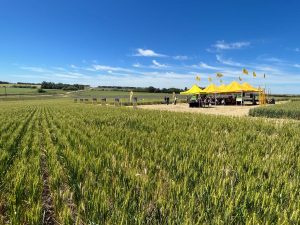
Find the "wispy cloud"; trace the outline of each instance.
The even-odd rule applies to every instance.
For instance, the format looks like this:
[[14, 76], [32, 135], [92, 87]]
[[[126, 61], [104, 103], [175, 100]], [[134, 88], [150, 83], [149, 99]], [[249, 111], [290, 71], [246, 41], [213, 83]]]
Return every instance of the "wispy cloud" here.
[[[69, 71], [68, 69], [61, 67], [51, 67], [52, 69], [45, 68], [41, 67], [29, 66], [21, 66], [20, 69], [29, 71], [37, 73], [32, 75], [35, 77], [39, 77], [40, 78], [42, 77], [47, 78], [51, 77], [62, 78], [74, 79], [85, 78], [86, 76], [87, 75], [77, 72]], [[36, 75], [37, 74], [39, 75]]]
[[113, 71], [128, 72], [134, 72], [131, 70], [126, 68], [118, 67], [114, 67], [105, 65], [101, 65], [95, 64], [97, 65], [92, 65], [92, 67], [86, 68], [86, 70], [91, 71]]
[[293, 50], [296, 52], [300, 52], [300, 47], [299, 49], [298, 47]]
[[273, 62], [278, 63], [284, 62], [284, 60], [274, 57], [268, 57], [270, 58], [265, 58], [264, 60], [269, 62]]
[[216, 55], [216, 57], [217, 61], [225, 65], [237, 67], [241, 67], [244, 66], [244, 65], [238, 62], [233, 61], [231, 58], [225, 59], [220, 55]]
[[[209, 63], [202, 61], [193, 65], [186, 65], [179, 62], [172, 64], [171, 58], [165, 59], [162, 63], [162, 59], [150, 60], [150, 64], [146, 65], [137, 62], [128, 67], [115, 66], [100, 64], [96, 64], [91, 61], [90, 64], [84, 63], [76, 65], [76, 68], [72, 68], [69, 64], [65, 66], [55, 67], [31, 66], [15, 65], [20, 69], [19, 74], [12, 74], [8, 77], [15, 77], [16, 81], [33, 81], [40, 82], [44, 80], [48, 81], [68, 83], [76, 83], [89, 84], [93, 86], [102, 85], [152, 86], [161, 87], [183, 87], [192, 85], [195, 81], [195, 75], [201, 73], [201, 84], [204, 86], [208, 84], [208, 77], [213, 77], [216, 84], [219, 84], [219, 80], [213, 75], [217, 72], [224, 73], [223, 82], [227, 84], [233, 80], [238, 80], [239, 76], [243, 76], [243, 81], [248, 81], [256, 87], [265, 83], [272, 88], [273, 93], [284, 93], [286, 89], [281, 84], [287, 85], [289, 84], [294, 85], [300, 82], [300, 64], [297, 62], [288, 62], [278, 63], [280, 59], [267, 55], [263, 55], [254, 59], [254, 61], [245, 63], [243, 61], [237, 62], [231, 58], [225, 57], [222, 53], [216, 54], [217, 62], [209, 61]], [[258, 74], [255, 79], [252, 75], [242, 75], [242, 68], [247, 68], [251, 74], [254, 71]], [[287, 92], [300, 92], [295, 89], [293, 90], [287, 90]], [[263, 79], [264, 72], [267, 76], [267, 79]]]
[[242, 49], [247, 47], [251, 45], [251, 43], [247, 41], [236, 42], [228, 43], [227, 43], [223, 40], [219, 40], [221, 41], [218, 41], [209, 48], [206, 50], [209, 52], [218, 52], [228, 50]]
[[213, 70], [220, 70], [220, 68], [213, 66], [207, 64], [203, 62], [200, 62], [199, 64], [200, 68], [208, 69]]
[[190, 58], [188, 56], [182, 55], [176, 55], [178, 56], [173, 56], [173, 59], [178, 60], [182, 60], [180, 61], [187, 60]]
[[162, 64], [156, 61], [157, 60], [152, 60], [152, 62], [154, 66], [154, 68], [164, 68], [169, 67], [165, 64]]
[[149, 57], [166, 57], [168, 56], [163, 54], [157, 53], [154, 51], [150, 49], [144, 49], [138, 48], [136, 51], [138, 52], [132, 56], [136, 56]]
[[134, 63], [132, 66], [136, 68], [139, 68], [143, 66], [139, 63]]
[[21, 69], [26, 70], [33, 72], [42, 73], [46, 73], [50, 71], [47, 69], [45, 69], [41, 67], [35, 67], [27, 66], [24, 66], [20, 67]]
[[267, 54], [264, 54], [259, 56], [258, 55], [257, 60], [268, 62], [275, 63], [283, 63], [287, 60], [285, 60], [275, 57], [271, 56]]
[[73, 69], [78, 69], [80, 67], [75, 66], [77, 65], [72, 64], [69, 66]]

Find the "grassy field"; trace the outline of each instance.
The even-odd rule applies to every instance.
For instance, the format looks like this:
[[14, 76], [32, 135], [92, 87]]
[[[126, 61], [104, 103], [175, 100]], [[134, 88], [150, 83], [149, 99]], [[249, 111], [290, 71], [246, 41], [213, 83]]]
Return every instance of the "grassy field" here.
[[63, 90], [49, 89], [44, 89], [45, 92], [43, 93], [38, 93], [38, 89], [36, 88], [21, 88], [7, 87], [5, 92], [5, 88], [4, 87], [0, 87], [0, 96], [2, 97], [6, 95], [4, 94], [11, 95], [41, 95], [60, 94], [64, 94], [67, 92]]
[[[106, 98], [108, 102], [114, 102], [115, 98], [119, 98], [121, 102], [125, 103], [129, 102], [130, 95], [129, 91], [115, 91], [96, 89], [92, 89], [90, 90], [86, 90], [77, 92], [72, 94], [72, 97], [77, 98], [90, 98], [88, 99], [96, 98], [99, 100], [103, 98]], [[139, 103], [143, 103], [156, 102], [158, 103], [164, 101], [164, 97], [167, 96], [170, 98], [170, 102], [173, 99], [172, 94], [162, 93], [154, 93], [138, 92], [134, 92], [134, 97], [137, 97]], [[180, 96], [178, 92], [176, 96], [177, 96], [178, 100], [185, 100], [186, 96], [181, 95]]]
[[250, 110], [249, 115], [252, 116], [262, 117], [277, 118], [284, 118], [295, 119], [300, 120], [300, 101], [293, 101], [286, 103], [282, 104], [269, 106], [265, 107], [260, 107], [253, 109]]
[[0, 175], [0, 224], [43, 224], [43, 220], [50, 222], [57, 221], [61, 224], [297, 224], [300, 220], [300, 176], [299, 158], [300, 134], [300, 123], [271, 124], [261, 119], [235, 118], [141, 110], [85, 104], [74, 104], [67, 100], [49, 100], [47, 101], [0, 102]]

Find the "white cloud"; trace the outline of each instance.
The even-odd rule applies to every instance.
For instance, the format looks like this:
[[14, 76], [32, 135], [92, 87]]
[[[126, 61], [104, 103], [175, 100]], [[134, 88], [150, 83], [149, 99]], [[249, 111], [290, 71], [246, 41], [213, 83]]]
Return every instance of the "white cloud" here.
[[62, 67], [52, 67], [52, 69], [62, 71], [66, 71], [66, 69]]
[[176, 60], [187, 60], [190, 58], [188, 56], [182, 55], [179, 55], [172, 57]]
[[220, 50], [224, 50], [239, 49], [247, 47], [250, 45], [250, 42], [239, 42], [227, 43], [223, 40], [219, 41], [217, 41], [213, 46], [215, 49]]
[[45, 73], [49, 72], [49, 70], [39, 67], [30, 67], [24, 66], [19, 68], [21, 68], [21, 69], [30, 71], [35, 72], [41, 73]]
[[209, 65], [203, 62], [200, 62], [199, 64], [200, 68], [208, 69], [213, 70], [219, 70], [220, 68], [212, 66]]
[[129, 72], [134, 72], [131, 70], [126, 68], [116, 67], [109, 66], [103, 65], [93, 65], [92, 68], [86, 68], [86, 70], [93, 71], [114, 71]]
[[154, 66], [154, 68], [164, 68], [169, 67], [167, 65], [163, 64], [161, 64], [155, 60], [152, 60], [152, 62]]
[[[157, 60], [151, 60], [151, 65], [144, 65], [137, 63], [133, 64], [130, 68], [116, 67], [98, 64], [84, 65], [78, 65], [79, 70], [72, 70], [69, 65], [62, 67], [53, 67], [25, 66], [15, 65], [21, 69], [18, 74], [10, 75], [16, 81], [40, 82], [44, 80], [55, 82], [89, 84], [93, 86], [102, 85], [139, 86], [172, 87], [180, 87], [191, 86], [195, 81], [195, 77], [201, 69], [201, 84], [204, 86], [208, 84], [207, 76], [213, 76], [214, 70], [224, 74], [223, 81], [227, 84], [233, 80], [238, 80], [238, 77], [242, 75], [242, 67], [247, 68], [250, 72], [255, 71], [258, 77], [254, 79], [250, 74], [249, 76], [243, 75], [243, 81], [247, 81], [256, 86], [262, 85], [266, 83], [267, 87], [271, 87], [272, 93], [282, 93], [286, 92], [295, 93], [299, 93], [299, 88], [295, 86], [300, 84], [300, 63], [270, 63], [278, 60], [266, 55], [260, 60], [263, 60], [269, 57], [269, 61], [267, 60], [263, 63], [256, 63], [250, 62], [246, 64], [235, 62], [230, 58], [223, 58], [223, 54], [216, 54], [218, 62], [223, 64], [213, 63], [208, 64], [202, 61], [195, 65], [166, 65]], [[0, 74], [3, 78], [7, 79], [7, 74]], [[286, 88], [290, 85], [293, 85], [293, 89]], [[264, 72], [268, 77], [263, 79]], [[214, 80], [218, 85], [218, 80]]]
[[138, 48], [137, 51], [137, 53], [133, 55], [136, 56], [151, 57], [166, 57], [166, 55], [154, 52], [153, 50], [148, 49], [144, 49]]
[[279, 63], [284, 61], [278, 58], [272, 57], [269, 58], [265, 58], [264, 60], [270, 62], [274, 62]]
[[139, 68], [143, 66], [139, 63], [134, 63], [132, 66], [136, 68]]
[[72, 64], [69, 66], [73, 69], [78, 69], [78, 67]]
[[258, 60], [269, 62], [276, 63], [280, 63], [280, 64], [285, 62], [285, 60], [275, 57], [269, 56], [266, 54], [262, 55], [261, 55], [257, 57], [257, 61]]
[[268, 65], [255, 65], [251, 67], [255, 69], [255, 70], [259, 70], [265, 72], [266, 72], [280, 73], [280, 70], [272, 66]]
[[232, 60], [231, 58], [227, 59], [225, 59], [220, 55], [216, 55], [217, 61], [225, 65], [239, 67], [245, 66], [243, 64], [236, 62], [232, 61]]
[[294, 51], [299, 52], [300, 52], [300, 48], [295, 48]]

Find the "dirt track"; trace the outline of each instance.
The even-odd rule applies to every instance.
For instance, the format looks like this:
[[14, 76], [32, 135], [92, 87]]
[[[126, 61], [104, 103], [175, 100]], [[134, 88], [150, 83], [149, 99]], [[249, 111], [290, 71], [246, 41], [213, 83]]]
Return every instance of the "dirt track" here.
[[138, 106], [138, 108], [145, 109], [162, 110], [178, 112], [186, 112], [197, 113], [212, 114], [217, 115], [236, 116], [240, 117], [243, 116], [247, 116], [250, 109], [253, 108], [258, 107], [256, 106], [212, 106], [208, 108], [189, 108], [188, 104], [182, 104], [172, 105], [174, 104], [167, 105], [161, 104], [159, 105], [148, 105]]

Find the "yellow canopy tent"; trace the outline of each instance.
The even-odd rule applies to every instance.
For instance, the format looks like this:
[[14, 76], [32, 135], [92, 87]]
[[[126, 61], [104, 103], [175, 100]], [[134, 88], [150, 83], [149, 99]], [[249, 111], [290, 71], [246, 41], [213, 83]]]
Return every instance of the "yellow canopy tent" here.
[[[203, 92], [207, 93], [208, 94], [214, 94], [215, 98], [216, 99], [216, 94], [219, 93], [219, 89], [216, 85], [212, 83], [213, 84], [211, 84], [204, 89]], [[215, 101], [215, 106], [216, 104], [216, 100]]]
[[260, 91], [256, 88], [255, 88], [248, 83], [246, 82], [245, 82], [241, 85], [244, 89], [244, 92], [258, 92]]
[[204, 89], [203, 90], [204, 93], [213, 94], [219, 93], [219, 91], [218, 87], [214, 84], [211, 84]]
[[180, 92], [181, 95], [188, 95], [199, 94], [204, 93], [202, 89], [195, 84], [190, 88], [190, 89], [184, 92]]
[[232, 82], [224, 88], [221, 92], [224, 93], [233, 93], [242, 92], [244, 91], [244, 87], [243, 89], [242, 85], [235, 81]]
[[226, 86], [227, 85], [223, 84], [218, 87], [218, 92], [221, 93], [225, 90]]

